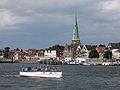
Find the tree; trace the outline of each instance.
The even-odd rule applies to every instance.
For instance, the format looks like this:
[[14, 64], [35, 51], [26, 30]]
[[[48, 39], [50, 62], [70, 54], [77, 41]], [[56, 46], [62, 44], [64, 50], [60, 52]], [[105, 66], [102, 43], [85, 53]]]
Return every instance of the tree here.
[[91, 59], [95, 58], [99, 58], [99, 54], [97, 50], [91, 50], [89, 54], [89, 58], [93, 58]]
[[9, 57], [10, 47], [5, 47], [4, 50], [4, 57], [5, 59], [9, 59]]
[[109, 59], [113, 58], [112, 57], [112, 51], [108, 50], [106, 52], [105, 50], [104, 58]]
[[21, 52], [23, 52], [23, 49], [21, 49]]
[[62, 51], [64, 50], [64, 46], [60, 45], [55, 45], [53, 46], [48, 48], [48, 50], [51, 50]]
[[18, 51], [20, 51], [20, 49], [18, 48], [15, 49]]
[[5, 52], [9, 52], [10, 51], [10, 47], [5, 47], [4, 50]]

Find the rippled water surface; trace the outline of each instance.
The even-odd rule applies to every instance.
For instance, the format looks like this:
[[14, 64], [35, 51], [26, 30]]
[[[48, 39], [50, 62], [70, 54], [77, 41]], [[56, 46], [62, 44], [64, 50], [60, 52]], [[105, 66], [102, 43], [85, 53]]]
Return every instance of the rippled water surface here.
[[0, 66], [0, 90], [120, 90], [120, 66], [88, 66], [70, 65], [61, 65], [56, 67], [60, 67], [63, 72], [63, 78], [58, 79], [52, 78], [35, 78], [19, 77], [19, 75], [18, 75], [21, 68], [25, 66], [35, 66], [35, 64], [31, 65], [32, 64], [27, 64], [13, 63], [15, 64], [7, 63], [8, 64], [1, 63]]

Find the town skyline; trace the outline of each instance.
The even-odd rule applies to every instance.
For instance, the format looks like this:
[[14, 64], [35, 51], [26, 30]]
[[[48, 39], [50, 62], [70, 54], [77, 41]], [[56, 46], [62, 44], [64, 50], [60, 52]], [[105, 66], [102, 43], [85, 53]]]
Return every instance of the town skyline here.
[[[98, 1], [94, 0], [79, 0], [63, 1], [65, 0], [59, 1], [54, 0], [48, 1], [50, 0], [43, 1], [41, 0], [36, 2], [33, 0], [26, 1], [28, 0], [21, 1], [11, 0], [12, 1], [6, 0], [0, 2], [1, 7], [0, 8], [0, 19], [1, 17], [0, 26], [0, 48], [8, 47], [15, 48], [19, 48], [26, 49], [33, 48], [40, 49], [49, 47], [54, 45], [57, 44], [63, 45], [71, 43], [73, 27], [74, 27], [74, 17], [76, 12], [78, 19], [78, 26], [80, 37], [81, 43], [83, 44], [87, 44], [91, 45], [96, 44], [104, 44], [120, 42], [119, 34], [120, 32], [119, 27], [120, 29], [120, 11], [119, 13], [120, 7], [119, 9], [120, 1], [118, 0], [110, 0], [112, 1], [106, 0], [102, 0]], [[55, 4], [58, 3], [58, 5]]]

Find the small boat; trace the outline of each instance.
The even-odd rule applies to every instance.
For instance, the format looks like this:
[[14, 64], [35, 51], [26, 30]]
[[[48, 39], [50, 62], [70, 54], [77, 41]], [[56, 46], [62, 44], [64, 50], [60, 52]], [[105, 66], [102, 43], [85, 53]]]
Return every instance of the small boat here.
[[92, 65], [90, 63], [84, 62], [83, 65]]
[[75, 65], [77, 63], [73, 60], [71, 60], [70, 62], [69, 60], [69, 65]]
[[103, 62], [102, 65], [110, 65], [112, 63], [108, 62]]
[[44, 65], [37, 67], [26, 67], [22, 69], [22, 72], [21, 70], [19, 74], [20, 76], [29, 77], [35, 77], [48, 78], [61, 78], [62, 76], [62, 71], [56, 69], [58, 68], [54, 67], [42, 66]]
[[81, 64], [83, 65], [91, 65], [91, 62], [90, 61], [86, 61]]

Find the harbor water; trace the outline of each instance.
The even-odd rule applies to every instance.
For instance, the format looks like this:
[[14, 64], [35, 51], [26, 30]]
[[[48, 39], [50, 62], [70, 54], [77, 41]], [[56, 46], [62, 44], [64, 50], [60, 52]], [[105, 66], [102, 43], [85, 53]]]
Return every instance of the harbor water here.
[[29, 66], [36, 66], [36, 64], [31, 64], [11, 63], [0, 63], [0, 90], [120, 90], [120, 66], [90, 66], [72, 65], [55, 65], [58, 67], [62, 70], [63, 73], [63, 77], [58, 79], [54, 78], [33, 78], [23, 77], [19, 77], [19, 71], [20, 71], [22, 67]]

